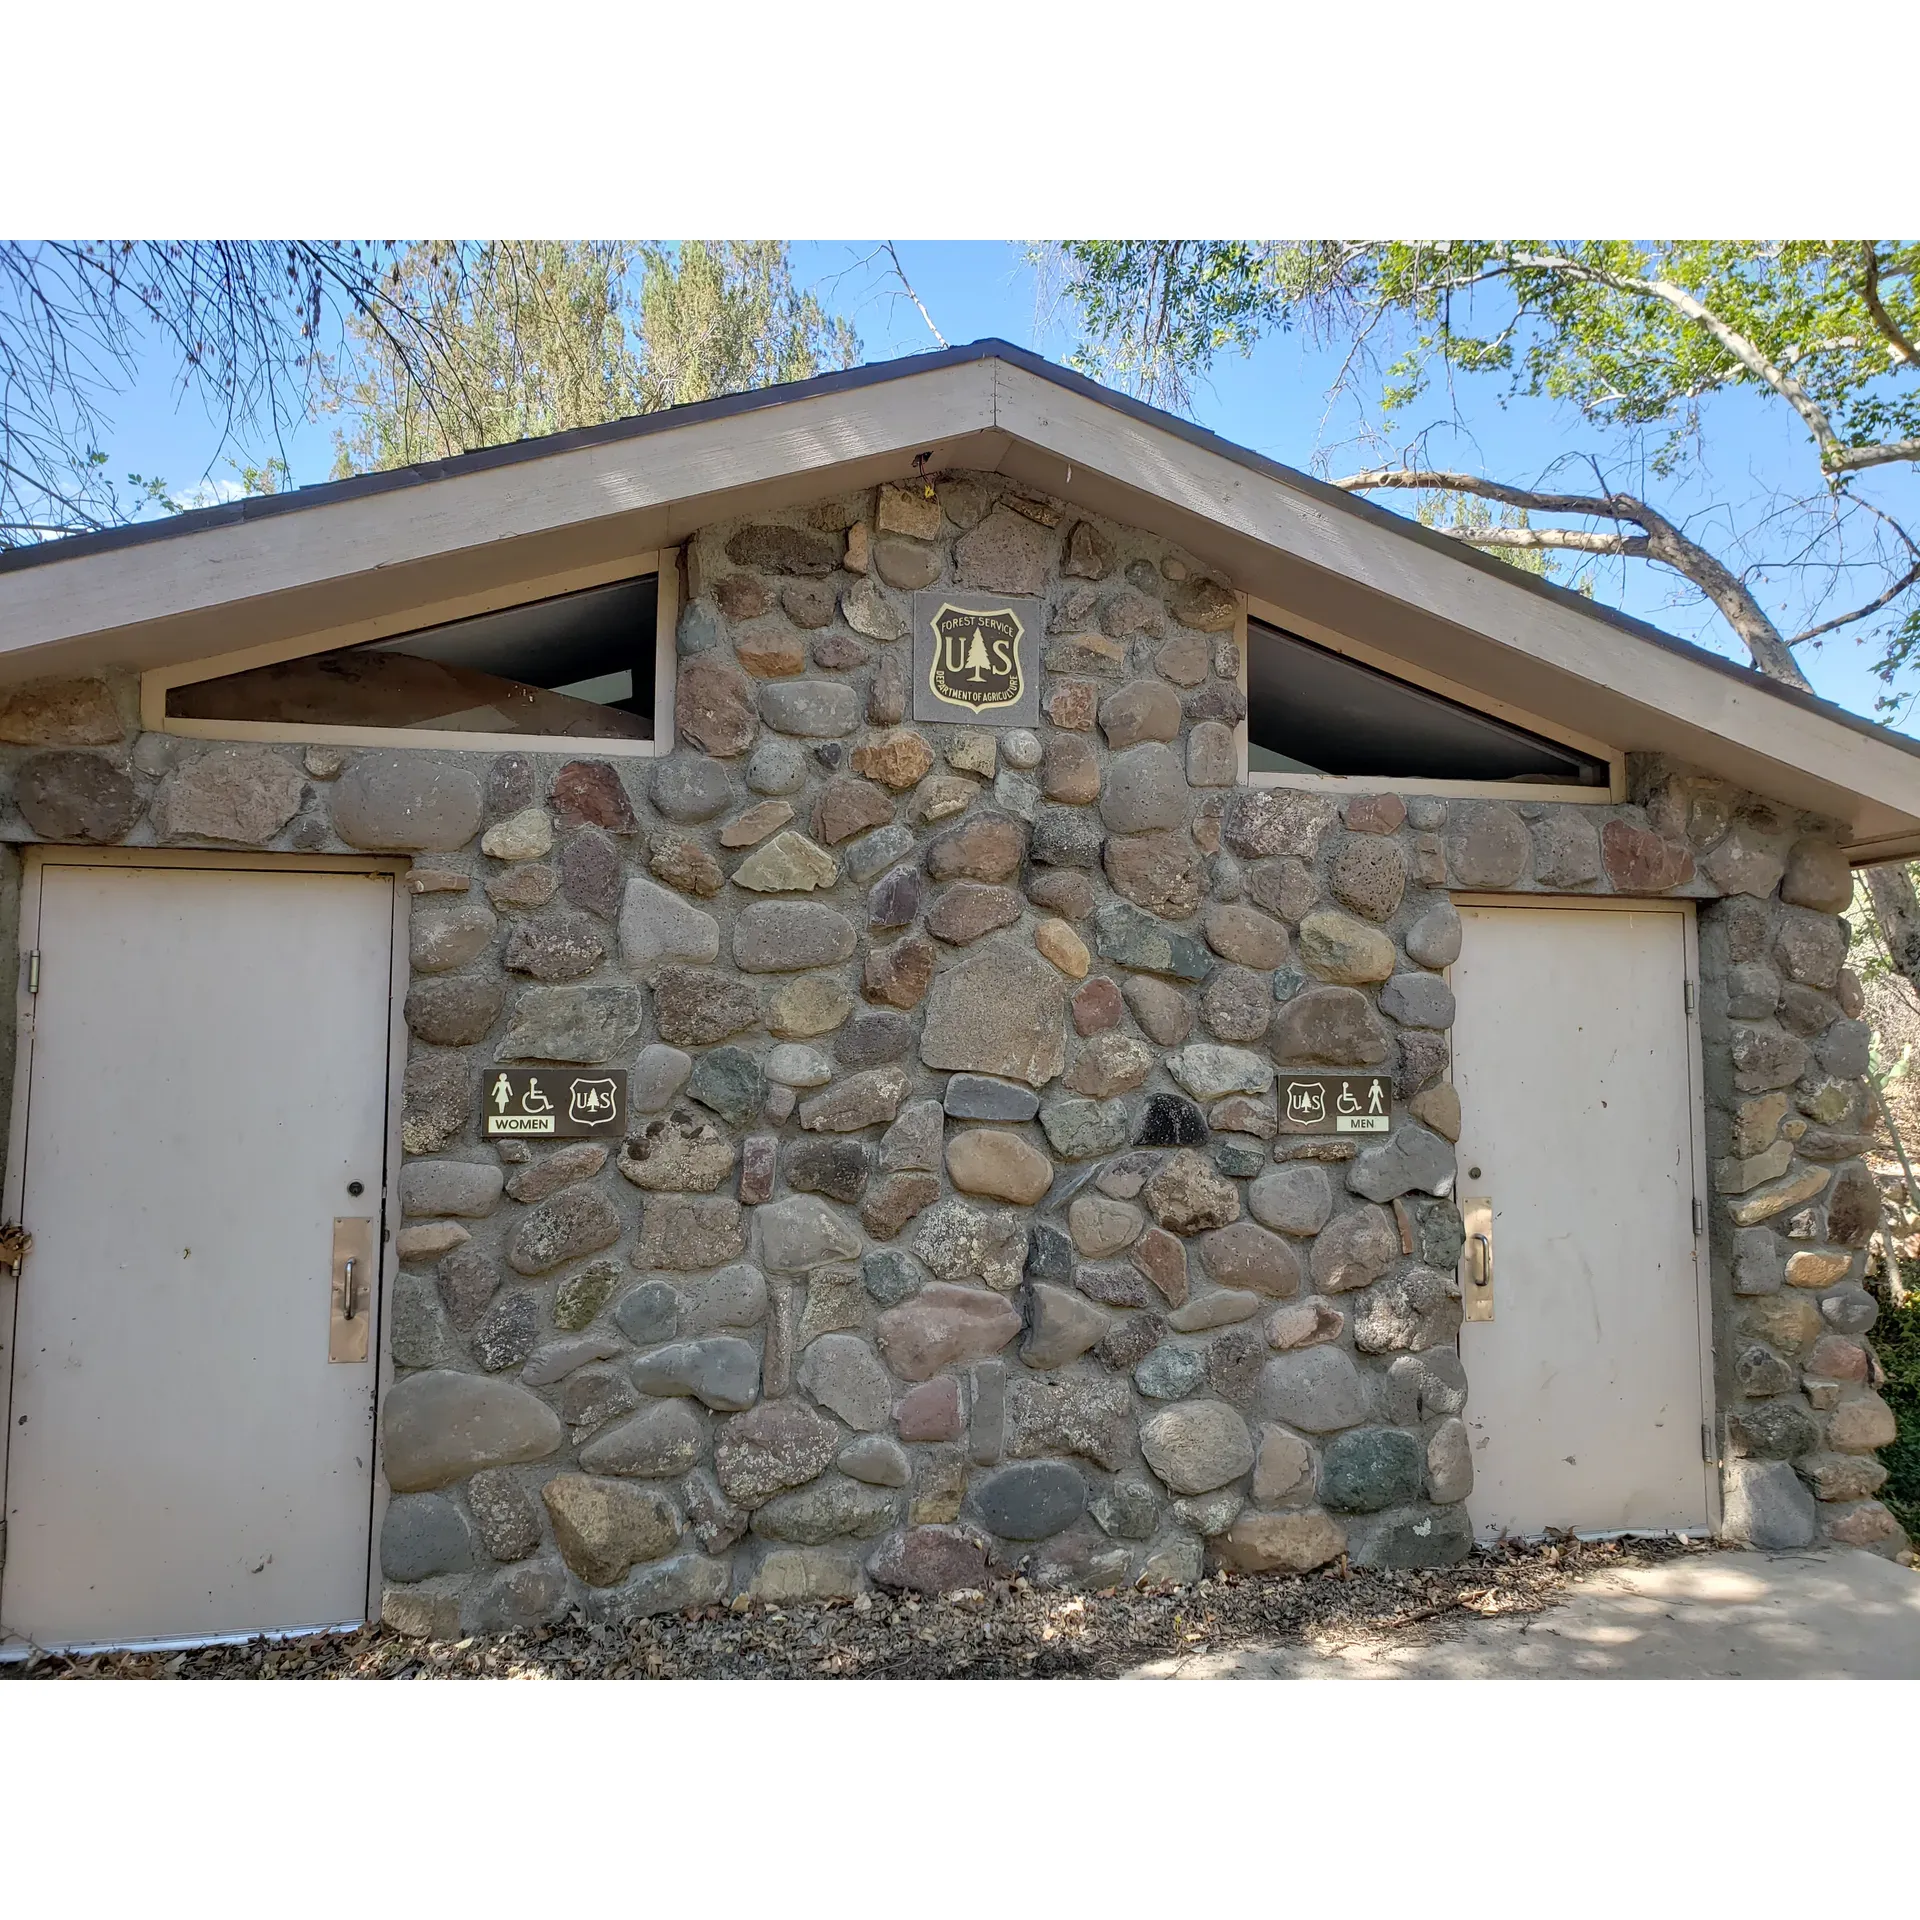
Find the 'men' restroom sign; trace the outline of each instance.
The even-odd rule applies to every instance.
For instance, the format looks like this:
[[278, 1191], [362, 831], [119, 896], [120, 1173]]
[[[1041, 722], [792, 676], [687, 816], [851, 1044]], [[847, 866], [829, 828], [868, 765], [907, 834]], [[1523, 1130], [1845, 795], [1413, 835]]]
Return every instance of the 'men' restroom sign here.
[[1278, 1086], [1278, 1123], [1282, 1133], [1387, 1133], [1390, 1125], [1390, 1083], [1387, 1076], [1368, 1074], [1282, 1074]]
[[585, 1071], [543, 1068], [494, 1068], [482, 1076], [483, 1137], [491, 1138], [526, 1136], [554, 1138], [582, 1138], [619, 1132], [626, 1111], [627, 1071], [594, 1068]]

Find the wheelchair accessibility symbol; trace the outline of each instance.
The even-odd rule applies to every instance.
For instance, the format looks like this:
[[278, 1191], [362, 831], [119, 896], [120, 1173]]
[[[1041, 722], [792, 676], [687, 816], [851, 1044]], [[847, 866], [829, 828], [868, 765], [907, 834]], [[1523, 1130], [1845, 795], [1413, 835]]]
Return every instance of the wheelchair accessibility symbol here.
[[547, 1068], [499, 1068], [482, 1078], [483, 1137], [490, 1138], [519, 1137], [582, 1138], [616, 1130], [624, 1117], [627, 1089], [626, 1072], [598, 1070], [590, 1074], [569, 1074]]
[[1386, 1076], [1367, 1074], [1313, 1074], [1293, 1077], [1284, 1082], [1284, 1106], [1279, 1118], [1283, 1133], [1387, 1133], [1390, 1127], [1389, 1083]]

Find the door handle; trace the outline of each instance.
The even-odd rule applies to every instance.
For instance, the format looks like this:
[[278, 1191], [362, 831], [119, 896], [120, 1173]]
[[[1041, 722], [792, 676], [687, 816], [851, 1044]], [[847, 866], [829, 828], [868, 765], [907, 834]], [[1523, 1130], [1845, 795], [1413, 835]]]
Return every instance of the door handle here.
[[1492, 1203], [1489, 1197], [1462, 1198], [1461, 1205], [1464, 1234], [1463, 1256], [1465, 1309], [1464, 1316], [1468, 1321], [1491, 1321], [1495, 1318], [1494, 1259], [1492, 1236]]
[[358, 1296], [371, 1267], [373, 1220], [362, 1217], [336, 1217], [332, 1224], [332, 1255], [329, 1272], [329, 1317], [328, 1362], [340, 1364], [362, 1364], [369, 1358], [369, 1338], [371, 1297], [363, 1304]]

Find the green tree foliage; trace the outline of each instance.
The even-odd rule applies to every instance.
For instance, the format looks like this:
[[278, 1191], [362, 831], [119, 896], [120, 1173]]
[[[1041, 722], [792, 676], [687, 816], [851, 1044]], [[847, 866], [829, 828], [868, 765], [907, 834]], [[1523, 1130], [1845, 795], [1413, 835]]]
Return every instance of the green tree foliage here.
[[1900, 1300], [1886, 1299], [1872, 1338], [1886, 1375], [1883, 1396], [1895, 1413], [1899, 1437], [1879, 1454], [1890, 1475], [1879, 1496], [1910, 1534], [1920, 1538], [1920, 1262], [1902, 1261], [1900, 1266], [1904, 1289]]
[[157, 477], [115, 474], [103, 444], [111, 436], [111, 402], [143, 373], [163, 367], [181, 397], [197, 397], [208, 413], [216, 460], [254, 439], [271, 444], [304, 415], [315, 396], [316, 346], [353, 316], [381, 330], [402, 359], [420, 349], [414, 314], [391, 297], [392, 250], [383, 244], [340, 241], [207, 241], [0, 241], [0, 548], [118, 525], [149, 510], [178, 511], [184, 503]]
[[329, 404], [344, 416], [336, 437], [338, 474], [403, 465], [812, 375], [827, 366], [852, 365], [859, 345], [851, 329], [793, 283], [784, 243], [686, 242], [675, 248], [619, 242], [426, 242], [407, 248], [395, 266], [396, 293], [422, 320], [425, 352], [397, 345], [375, 315], [351, 325], [346, 355], [331, 377]]
[[[1420, 432], [1400, 462], [1335, 480], [1350, 492], [1413, 491], [1441, 531], [1488, 552], [1615, 556], [1668, 568], [1706, 598], [1762, 673], [1807, 688], [1795, 648], [1848, 629], [1879, 648], [1874, 669], [1889, 686], [1920, 657], [1920, 537], [1908, 527], [1920, 457], [1920, 246], [1913, 241], [1650, 242], [1454, 241], [1450, 242], [1066, 241], [1052, 248], [1051, 266], [1086, 328], [1079, 363], [1169, 404], [1188, 405], [1192, 385], [1224, 350], [1246, 352], [1271, 331], [1298, 326], [1342, 350], [1335, 389], [1355, 395], [1366, 378], [1376, 432], [1385, 433], [1427, 394], [1450, 407], [1463, 381], [1493, 380], [1505, 405], [1523, 399], [1571, 408], [1595, 439], [1554, 464], [1580, 472], [1575, 486], [1448, 470], [1426, 463]], [[1673, 491], [1702, 471], [1710, 399], [1743, 397], [1769, 410], [1799, 454], [1799, 481], [1722, 514], [1712, 547], [1682, 505], [1647, 498], [1647, 478]], [[1920, 897], [1901, 865], [1869, 872], [1875, 915], [1895, 965], [1920, 991]], [[1798, 582], [1807, 625], [1787, 632], [1756, 589], [1781, 577]], [[1448, 496], [1470, 496], [1514, 512], [1478, 522], [1444, 507]]]
[[[1900, 520], [1920, 456], [1920, 242], [1136, 242], [1068, 241], [1055, 250], [1059, 280], [1085, 326], [1079, 364], [1166, 404], [1188, 406], [1192, 385], [1223, 351], [1247, 352], [1269, 332], [1297, 326], [1344, 349], [1338, 383], [1351, 393], [1367, 378], [1376, 427], [1389, 432], [1424, 398], [1445, 403], [1462, 379], [1493, 379], [1502, 398], [1566, 403], [1595, 433], [1578, 490], [1518, 485], [1512, 477], [1432, 472], [1417, 457], [1340, 482], [1359, 492], [1393, 488], [1475, 494], [1532, 515], [1532, 523], [1446, 529], [1487, 550], [1615, 554], [1671, 566], [1710, 599], [1764, 672], [1805, 684], [1792, 648], [1865, 620], [1881, 645], [1877, 669], [1890, 683], [1920, 649], [1920, 545]], [[1711, 395], [1753, 395], [1776, 411], [1803, 452], [1803, 480], [1755, 509], [1727, 565], [1651, 501], [1600, 474], [1629, 473], [1668, 483], [1698, 469]], [[1748, 583], [1771, 566], [1800, 577], [1822, 565], [1832, 586], [1803, 632], [1782, 633]], [[1870, 592], [1853, 605], [1848, 590], [1863, 578]]]
[[638, 301], [644, 408], [662, 408], [808, 378], [822, 371], [852, 367], [859, 355], [859, 340], [846, 320], [828, 315], [815, 295], [795, 288], [784, 242], [683, 242], [675, 254], [655, 245], [645, 249]]

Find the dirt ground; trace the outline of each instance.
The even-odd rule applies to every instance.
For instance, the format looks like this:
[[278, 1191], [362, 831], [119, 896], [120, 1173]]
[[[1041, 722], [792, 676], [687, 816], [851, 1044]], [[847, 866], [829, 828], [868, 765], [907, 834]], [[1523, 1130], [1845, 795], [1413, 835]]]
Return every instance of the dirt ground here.
[[740, 1604], [608, 1629], [579, 1618], [532, 1633], [423, 1644], [380, 1627], [292, 1642], [262, 1641], [169, 1654], [39, 1655], [0, 1669], [0, 1676], [21, 1679], [290, 1679], [1103, 1678], [1127, 1673], [1148, 1662], [1276, 1642], [1328, 1648], [1443, 1638], [1467, 1621], [1540, 1612], [1582, 1574], [1715, 1552], [1704, 1543], [1668, 1539], [1583, 1542], [1564, 1540], [1478, 1549], [1462, 1566], [1433, 1572], [1388, 1573], [1337, 1566], [1306, 1576], [1219, 1574], [1191, 1588], [1075, 1595], [1032, 1590], [1023, 1579], [940, 1600], [883, 1597], [784, 1607]]

